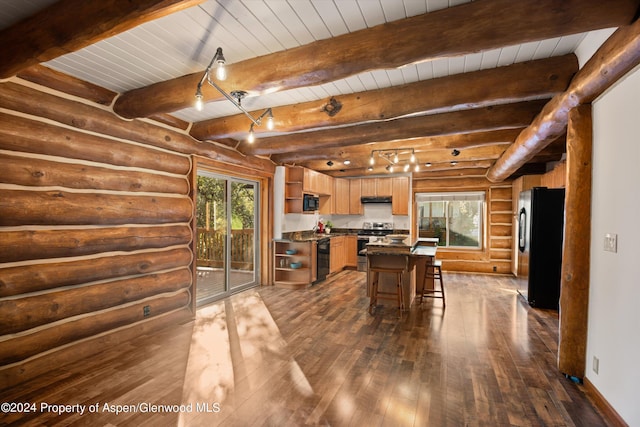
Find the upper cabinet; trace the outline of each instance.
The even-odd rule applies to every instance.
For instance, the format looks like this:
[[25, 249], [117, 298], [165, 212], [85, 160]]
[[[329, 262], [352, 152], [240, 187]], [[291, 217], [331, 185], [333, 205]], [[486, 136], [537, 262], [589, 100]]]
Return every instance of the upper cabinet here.
[[362, 178], [361, 195], [363, 197], [373, 197], [392, 196], [392, 182], [393, 178]]
[[333, 193], [333, 177], [306, 168], [304, 168], [303, 190], [305, 193], [328, 196]]
[[361, 180], [361, 197], [371, 197], [376, 196], [376, 179], [374, 178], [364, 178], [362, 179]]
[[409, 215], [409, 177], [405, 176], [392, 178], [392, 215]]
[[334, 204], [334, 209], [332, 213], [344, 215], [350, 214], [350, 191], [349, 180], [342, 178], [334, 178], [334, 192], [332, 197]]
[[303, 211], [303, 196], [304, 193], [327, 197], [321, 197], [321, 210], [326, 210], [321, 213], [330, 213], [331, 209], [331, 205], [326, 203], [322, 203], [327, 201], [333, 193], [333, 177], [305, 168], [297, 166], [291, 166], [286, 168], [285, 179], [285, 213], [311, 213]]
[[360, 201], [362, 194], [362, 182], [366, 180], [363, 179], [349, 179], [349, 214], [354, 215], [362, 215], [364, 211], [363, 206]]
[[392, 183], [395, 178], [376, 178], [376, 196], [381, 197], [392, 196], [393, 194]]
[[407, 176], [347, 179], [343, 178], [335, 178], [300, 166], [292, 166], [286, 168], [285, 183], [285, 213], [303, 213], [303, 197], [304, 193], [318, 195], [320, 199], [319, 214], [356, 215], [362, 215], [364, 211], [361, 201], [361, 197], [392, 197], [392, 215], [408, 215], [409, 209], [409, 196], [410, 178]]

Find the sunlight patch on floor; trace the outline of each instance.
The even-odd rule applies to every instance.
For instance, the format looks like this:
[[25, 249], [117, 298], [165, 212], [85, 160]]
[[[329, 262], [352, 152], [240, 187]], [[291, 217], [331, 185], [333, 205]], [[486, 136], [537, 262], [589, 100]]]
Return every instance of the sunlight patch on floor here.
[[193, 404], [194, 409], [199, 402], [220, 404], [221, 413], [181, 413], [179, 425], [199, 424], [207, 420], [215, 424], [229, 416], [236, 417], [249, 398], [253, 401], [259, 399], [262, 405], [269, 405], [269, 399], [281, 397], [261, 395], [261, 389], [268, 381], [281, 380], [284, 375], [290, 383], [290, 388], [303, 398], [313, 396], [314, 392], [307, 378], [295, 360], [290, 356], [287, 345], [269, 311], [257, 292], [250, 290], [202, 308], [197, 312], [183, 389], [183, 405]]

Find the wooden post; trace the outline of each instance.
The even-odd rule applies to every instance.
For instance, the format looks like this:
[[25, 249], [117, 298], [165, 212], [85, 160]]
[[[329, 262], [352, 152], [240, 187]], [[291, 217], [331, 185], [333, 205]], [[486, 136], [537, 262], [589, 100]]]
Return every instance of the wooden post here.
[[206, 228], [205, 226], [206, 231], [209, 231], [210, 229], [210, 203], [208, 200], [206, 203], [206, 210], [205, 214], [206, 224]]
[[585, 372], [589, 283], [590, 248], [592, 168], [592, 127], [591, 104], [578, 106], [570, 111], [567, 132], [567, 170], [566, 174], [565, 225], [560, 301], [560, 314], [558, 364], [559, 370], [567, 375], [583, 378]]

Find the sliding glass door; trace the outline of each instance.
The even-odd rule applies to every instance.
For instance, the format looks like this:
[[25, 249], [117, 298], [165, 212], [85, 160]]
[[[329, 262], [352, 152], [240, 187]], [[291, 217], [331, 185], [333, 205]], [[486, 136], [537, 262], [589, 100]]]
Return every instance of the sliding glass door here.
[[259, 244], [258, 216], [259, 196], [259, 183], [198, 170], [196, 207], [197, 219], [196, 246], [197, 264], [196, 302], [198, 306], [217, 300], [238, 291], [257, 285], [259, 274], [258, 252]]

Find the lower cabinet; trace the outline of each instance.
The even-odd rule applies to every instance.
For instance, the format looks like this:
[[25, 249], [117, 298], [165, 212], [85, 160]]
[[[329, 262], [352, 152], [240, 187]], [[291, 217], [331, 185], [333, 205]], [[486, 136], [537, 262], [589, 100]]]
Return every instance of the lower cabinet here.
[[347, 235], [345, 236], [337, 236], [331, 238], [330, 261], [330, 273], [338, 272], [342, 270], [346, 267], [357, 267], [357, 236], [353, 235]]
[[289, 241], [274, 241], [274, 284], [277, 286], [291, 288], [301, 288], [309, 285], [315, 280], [316, 264], [316, 247], [315, 242], [307, 241], [303, 242]]
[[345, 267], [345, 236], [338, 236], [334, 237], [331, 237], [330, 246], [330, 265], [329, 272], [333, 273], [337, 272], [341, 270]]

